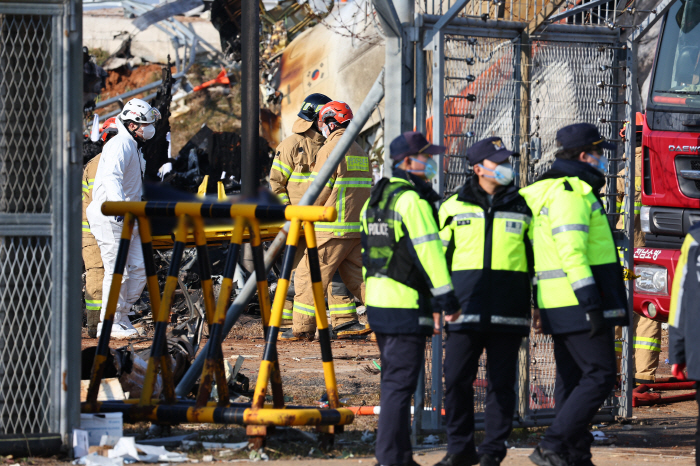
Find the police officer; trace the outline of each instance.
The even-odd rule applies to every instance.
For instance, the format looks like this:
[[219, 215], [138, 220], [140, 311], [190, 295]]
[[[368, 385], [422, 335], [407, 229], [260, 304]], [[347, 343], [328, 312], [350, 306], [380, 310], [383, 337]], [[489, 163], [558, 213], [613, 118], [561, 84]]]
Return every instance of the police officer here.
[[445, 311], [447, 321], [459, 316], [459, 304], [453, 290], [436, 222], [436, 213], [432, 205], [439, 197], [427, 181], [436, 174], [437, 166], [430, 156], [444, 151], [444, 147], [431, 145], [421, 133], [407, 132], [394, 139], [390, 146], [390, 156], [396, 164], [391, 179], [383, 178], [373, 187], [370, 198], [365, 204], [361, 213], [363, 270], [366, 280], [366, 304], [369, 323], [376, 336], [381, 355], [381, 405], [375, 454], [380, 465], [404, 465], [413, 464], [410, 436], [410, 400], [415, 391], [423, 359], [426, 337], [439, 329], [439, 312]]
[[[700, 331], [700, 247], [700, 224], [696, 224], [690, 230], [683, 243], [673, 282], [670, 311], [668, 319], [669, 327], [669, 354], [673, 375], [680, 380], [689, 380], [700, 381], [700, 366], [697, 362], [700, 357], [700, 342], [696, 336]], [[696, 442], [696, 452], [700, 450], [700, 416], [697, 423]], [[700, 406], [700, 389], [696, 393], [696, 398]], [[696, 465], [700, 465], [700, 455], [696, 454]]]
[[533, 213], [533, 243], [537, 284], [537, 308], [534, 312], [533, 326], [553, 336], [555, 358], [557, 366], [555, 395], [557, 415], [530, 459], [540, 466], [560, 465], [591, 465], [590, 446], [593, 440], [587, 426], [615, 384], [616, 372], [613, 325], [628, 325], [629, 318], [621, 268], [609, 224], [598, 194], [605, 183], [607, 162], [602, 149], [615, 149], [614, 145], [605, 141], [594, 125], [581, 123], [560, 128], [556, 137], [558, 148], [554, 164], [537, 182], [521, 190]]
[[[439, 211], [440, 236], [447, 252], [447, 259], [462, 311], [460, 317], [446, 324], [447, 336], [445, 351], [445, 403], [448, 443], [447, 455], [435, 466], [453, 466], [478, 464], [485, 466], [498, 465], [506, 455], [506, 441], [511, 431], [516, 397], [515, 388], [518, 351], [524, 338], [530, 334], [531, 279], [534, 268], [531, 245], [527, 235], [533, 214], [513, 183], [514, 173], [509, 157], [520, 155], [507, 149], [499, 137], [491, 137], [474, 143], [466, 155], [475, 172], [458, 191], [443, 203]], [[474, 407], [473, 384], [477, 374], [480, 356], [486, 348], [488, 386], [486, 396], [485, 438], [479, 447], [478, 457], [474, 443]]]

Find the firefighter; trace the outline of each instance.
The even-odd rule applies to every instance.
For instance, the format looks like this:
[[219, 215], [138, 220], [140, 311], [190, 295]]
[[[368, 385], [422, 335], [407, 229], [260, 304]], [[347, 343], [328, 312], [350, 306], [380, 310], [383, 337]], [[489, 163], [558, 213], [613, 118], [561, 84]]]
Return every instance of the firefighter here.
[[[339, 216], [335, 222], [317, 222], [315, 227], [323, 286], [325, 290], [337, 270], [343, 282], [354, 296], [364, 302], [365, 295], [362, 268], [359, 216], [362, 206], [369, 197], [372, 181], [368, 157], [356, 142], [350, 147], [314, 204], [336, 207]], [[316, 323], [311, 277], [308, 260], [301, 260], [295, 276], [295, 294], [293, 308], [293, 328], [281, 338], [287, 338], [290, 333], [295, 338], [314, 339]], [[317, 124], [326, 140], [317, 157], [316, 165], [310, 177], [314, 178], [340, 140], [353, 117], [350, 107], [344, 102], [333, 101], [326, 104], [319, 112]], [[338, 305], [329, 300], [331, 320], [334, 338], [356, 338], [370, 333], [369, 328], [359, 323], [354, 303]]]
[[[700, 224], [696, 224], [689, 231], [683, 243], [672, 286], [670, 311], [668, 319], [669, 327], [669, 357], [674, 377], [682, 381], [687, 380], [700, 381], [700, 366], [697, 362], [700, 357], [700, 343], [697, 336], [700, 331], [700, 250], [698, 246], [700, 242]], [[700, 416], [695, 437], [696, 451], [700, 451]], [[700, 390], [696, 390], [696, 399], [700, 406]], [[700, 465], [700, 456], [696, 455], [696, 465]]]
[[[633, 329], [634, 335], [633, 340], [635, 371], [635, 384], [655, 383], [655, 377], [660, 358], [662, 330], [662, 323], [641, 315], [633, 313]], [[641, 176], [642, 132], [644, 121], [642, 113], [636, 113], [636, 141], [634, 185], [635, 189], [634, 208], [634, 248], [645, 248], [645, 236], [641, 228], [640, 210], [642, 205], [641, 200]], [[625, 174], [627, 170], [623, 169], [619, 174], [621, 177], [617, 179], [617, 205], [620, 215], [616, 228], [624, 230], [624, 209], [626, 202]], [[616, 340], [620, 340], [623, 333], [620, 326], [616, 330]], [[616, 352], [621, 353], [621, 341], [616, 341]], [[621, 136], [625, 138], [627, 123], [621, 132]]]
[[[315, 165], [317, 154], [323, 144], [325, 139], [318, 128], [316, 120], [320, 109], [332, 99], [322, 94], [310, 94], [304, 101], [292, 128], [293, 134], [284, 140], [278, 145], [270, 174], [270, 186], [272, 191], [278, 195], [282, 202], [288, 205], [297, 205], [305, 193], [310, 183], [311, 171]], [[305, 246], [305, 241], [302, 235], [299, 240], [294, 260], [292, 276], [283, 313], [282, 331], [280, 333], [280, 339], [289, 340], [296, 340], [292, 332], [287, 331], [292, 328], [292, 319], [293, 299], [295, 294], [294, 283], [295, 270], [304, 256]], [[328, 289], [328, 298], [330, 306], [337, 308], [354, 308], [356, 303], [336, 272]]]
[[[85, 270], [85, 296], [88, 336], [94, 339], [97, 335], [97, 327], [100, 320], [100, 312], [102, 305], [102, 288], [104, 276], [104, 270], [99, 248], [94, 236], [90, 231], [89, 223], [87, 219], [86, 210], [92, 199], [92, 192], [95, 175], [101, 154], [98, 154], [87, 163], [84, 169], [82, 183], [82, 254]], [[103, 145], [117, 133], [116, 118], [110, 118], [104, 122], [101, 137]]]
[[[90, 229], [98, 244], [104, 266], [103, 296], [108, 296], [112, 281], [123, 225], [123, 217], [108, 217], [102, 214], [101, 209], [102, 203], [106, 201], [140, 201], [142, 196], [145, 162], [140, 149], [141, 144], [155, 135], [155, 123], [160, 117], [160, 113], [143, 100], [133, 99], [123, 107], [116, 121], [118, 134], [105, 144], [95, 175], [93, 189], [93, 198], [86, 211]], [[139, 298], [146, 283], [145, 265], [138, 232], [138, 225], [135, 225], [132, 235], [111, 334], [112, 338], [126, 338], [138, 334], [128, 317], [131, 307]], [[105, 316], [107, 301], [103, 299], [97, 333], [101, 332], [102, 322]]]
[[415, 465], [412, 455], [410, 436], [410, 400], [415, 391], [424, 356], [426, 337], [440, 331], [440, 312], [445, 311], [447, 322], [459, 317], [459, 303], [454, 293], [436, 222], [437, 213], [432, 205], [441, 199], [433, 190], [428, 180], [435, 176], [437, 167], [431, 156], [444, 151], [444, 147], [431, 145], [420, 132], [406, 132], [394, 139], [390, 146], [390, 155], [395, 164], [392, 177], [382, 179], [376, 183], [361, 213], [363, 256], [363, 268], [367, 289], [367, 315], [381, 352], [381, 410], [379, 418], [375, 454], [379, 465]]
[[[532, 213], [513, 182], [514, 172], [509, 159], [520, 155], [507, 149], [499, 137], [490, 137], [474, 144], [466, 153], [474, 173], [459, 190], [442, 204], [439, 211], [440, 234], [462, 311], [460, 317], [446, 324], [447, 338], [445, 348], [445, 405], [448, 442], [447, 455], [435, 466], [454, 466], [479, 463], [483, 466], [499, 465], [506, 455], [506, 443], [511, 431], [516, 398], [515, 387], [518, 352], [523, 340], [530, 332], [531, 281], [534, 269], [532, 249], [528, 235]], [[480, 358], [485, 348], [487, 353], [487, 372], [488, 384], [486, 396], [485, 438], [479, 447], [478, 456], [474, 443], [474, 405], [473, 384], [476, 378]], [[503, 287], [507, 282], [508, 293], [502, 294]]]
[[602, 149], [615, 149], [614, 145], [605, 141], [593, 124], [579, 123], [560, 128], [556, 136], [558, 148], [554, 164], [537, 182], [520, 190], [534, 214], [532, 232], [536, 274], [537, 307], [533, 312], [533, 327], [552, 335], [557, 368], [555, 395], [557, 410], [556, 417], [530, 458], [534, 463], [542, 466], [571, 464], [592, 465], [590, 449], [593, 438], [587, 427], [602, 403], [610, 393], [616, 381], [616, 362], [614, 346], [614, 325], [629, 325], [627, 302], [622, 273], [609, 224], [598, 194], [604, 185], [608, 162]]

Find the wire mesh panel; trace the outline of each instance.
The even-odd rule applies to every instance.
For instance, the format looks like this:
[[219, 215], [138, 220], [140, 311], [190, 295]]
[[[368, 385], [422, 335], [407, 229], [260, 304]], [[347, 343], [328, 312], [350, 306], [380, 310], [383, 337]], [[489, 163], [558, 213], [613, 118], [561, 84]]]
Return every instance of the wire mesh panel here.
[[[606, 44], [542, 41], [533, 42], [531, 54], [532, 59], [531, 84], [531, 130], [532, 140], [536, 141], [537, 152], [541, 152], [541, 158], [533, 165], [528, 181], [533, 182], [548, 169], [553, 161], [556, 150], [555, 136], [558, 129], [569, 124], [586, 122], [596, 124], [604, 137], [614, 139], [614, 125], [603, 123], [614, 119], [614, 88], [610, 87], [615, 77], [614, 52]], [[610, 151], [605, 150], [605, 156], [611, 157]]]
[[51, 237], [2, 237], [0, 241], [0, 434], [30, 433], [45, 433], [49, 431], [50, 383], [51, 368], [48, 356], [51, 346], [50, 332], [52, 279], [51, 274], [52, 250]]
[[448, 35], [445, 39], [444, 119], [445, 125], [444, 144], [447, 148], [446, 154], [449, 158], [448, 173], [446, 177], [445, 191], [448, 196], [456, 191], [465, 181], [469, 167], [466, 158], [467, 149], [475, 142], [486, 137], [499, 136], [509, 148], [514, 146], [514, 136], [515, 100], [517, 88], [515, 80], [515, 47], [512, 40]]
[[[66, 113], [57, 103], [61, 102], [55, 88], [62, 76], [56, 72], [56, 60], [60, 61], [64, 53], [61, 36], [69, 34], [58, 26], [57, 18], [64, 11], [61, 5], [0, 4], [0, 435], [50, 434], [60, 430], [56, 414], [61, 406], [60, 384], [55, 383], [62, 372], [62, 365], [57, 367], [55, 345], [56, 319], [63, 315], [53, 306], [58, 302], [54, 286], [56, 275], [54, 227], [60, 228], [61, 222], [54, 215], [55, 206], [60, 210], [61, 204], [55, 202], [57, 194], [55, 180], [63, 180], [67, 172], [57, 169], [57, 155], [62, 157], [64, 148], [56, 143], [61, 122], [55, 117]], [[67, 373], [63, 372], [65, 383], [68, 387]]]
[[49, 213], [51, 209], [51, 153], [52, 49], [52, 17], [47, 15], [0, 15], [0, 104], [0, 213]]

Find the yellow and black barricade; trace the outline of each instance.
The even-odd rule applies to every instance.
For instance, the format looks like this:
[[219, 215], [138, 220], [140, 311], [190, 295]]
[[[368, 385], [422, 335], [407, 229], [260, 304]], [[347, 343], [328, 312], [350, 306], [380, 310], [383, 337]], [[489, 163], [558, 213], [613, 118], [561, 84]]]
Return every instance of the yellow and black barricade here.
[[[87, 399], [82, 406], [82, 412], [122, 412], [126, 422], [150, 421], [163, 424], [189, 423], [193, 422], [246, 425], [248, 434], [256, 445], [261, 445], [267, 432], [267, 426], [284, 425], [315, 425], [323, 433], [333, 435], [335, 427], [352, 423], [354, 416], [350, 409], [340, 408], [314, 228], [314, 222], [330, 222], [336, 219], [337, 211], [330, 207], [235, 204], [202, 202], [160, 202], [105, 202], [102, 207], [103, 214], [109, 216], [124, 216], [124, 225], [104, 319], [93, 367]], [[155, 329], [144, 385], [140, 400], [97, 402], [97, 395], [109, 352], [109, 340], [135, 220], [138, 220], [147, 277], [147, 283]], [[308, 251], [325, 382], [330, 408], [285, 406], [276, 345], [294, 257], [302, 227]], [[230, 403], [225, 374], [222, 345], [224, 321], [233, 286], [233, 277], [246, 228], [249, 232], [266, 343], [254, 393], [252, 403]], [[187, 246], [190, 227], [192, 231], [199, 264], [206, 317], [209, 327], [209, 343], [196, 401], [176, 399], [166, 340], [171, 305], [183, 253]], [[272, 307], [270, 303], [264, 261], [260, 223], [282, 222], [286, 220], [291, 222], [282, 270]], [[218, 300], [214, 299], [204, 218], [232, 218], [229, 250]], [[162, 297], [160, 293], [153, 257], [153, 242], [150, 217], [178, 217], [171, 262]], [[152, 399], [159, 372], [163, 381], [163, 394], [160, 399]], [[210, 401], [214, 380], [217, 384], [218, 402]], [[272, 405], [265, 403], [268, 382], [272, 389]]]

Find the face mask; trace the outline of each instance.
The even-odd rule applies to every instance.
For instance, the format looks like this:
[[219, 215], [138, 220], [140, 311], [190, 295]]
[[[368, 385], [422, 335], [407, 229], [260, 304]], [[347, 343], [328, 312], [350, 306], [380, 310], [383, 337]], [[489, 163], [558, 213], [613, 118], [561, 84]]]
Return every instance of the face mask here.
[[606, 174], [608, 173], [608, 160], [606, 156], [604, 156], [596, 157], [595, 155], [588, 153], [589, 156], [596, 160], [597, 163], [595, 164], [590, 163], [593, 167], [600, 171], [601, 173]]
[[499, 165], [493, 170], [487, 168], [481, 164], [478, 165], [483, 169], [489, 172], [493, 173], [493, 176], [489, 175], [482, 175], [487, 178], [491, 178], [495, 179], [498, 184], [504, 186], [508, 185], [512, 182], [514, 178], [514, 174], [512, 166], [510, 163], [504, 163]]
[[151, 124], [141, 127], [143, 128], [143, 132], [142, 132], [144, 140], [150, 140], [154, 136], [156, 132], [155, 127]]
[[[436, 176], [437, 172], [437, 164], [432, 158], [428, 158], [427, 162], [424, 162], [416, 158], [410, 157], [413, 161], [421, 164], [425, 167], [422, 173], [425, 177], [429, 180]], [[413, 170], [407, 170], [411, 173], [421, 174], [421, 171]]]

